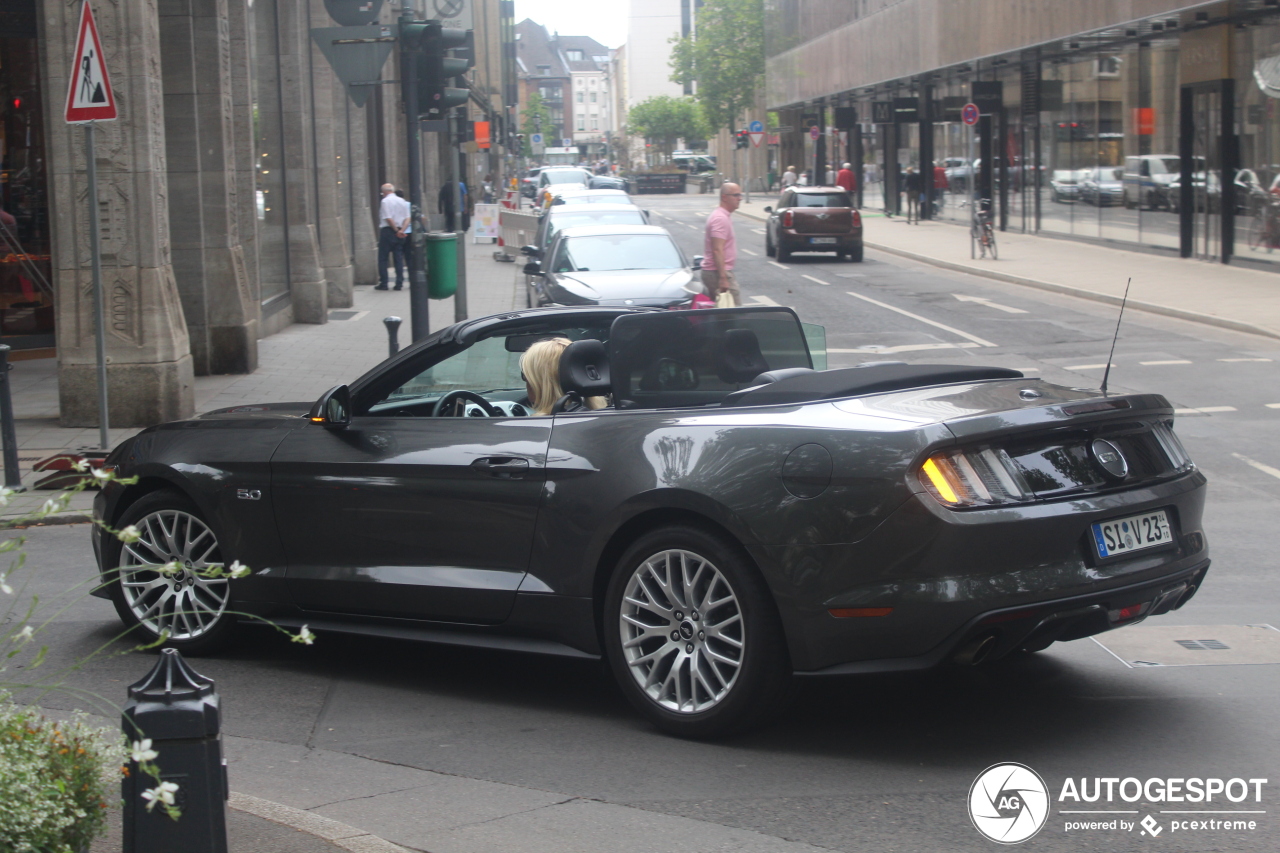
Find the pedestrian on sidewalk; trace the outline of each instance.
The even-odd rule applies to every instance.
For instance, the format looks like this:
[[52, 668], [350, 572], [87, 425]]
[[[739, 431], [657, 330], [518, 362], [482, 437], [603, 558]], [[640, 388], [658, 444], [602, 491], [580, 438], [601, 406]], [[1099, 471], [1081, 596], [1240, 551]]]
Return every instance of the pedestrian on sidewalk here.
[[379, 214], [380, 225], [378, 251], [379, 283], [374, 289], [388, 290], [388, 263], [393, 257], [396, 271], [395, 290], [402, 290], [404, 281], [406, 234], [411, 216], [410, 205], [406, 200], [397, 195], [393, 184], [387, 183], [381, 186], [382, 199]]
[[[450, 180], [441, 186], [438, 196], [438, 212], [446, 216], [446, 231], [458, 231], [457, 224], [454, 212], [454, 204], [453, 185]], [[467, 187], [464, 181], [459, 183], [459, 189], [461, 204], [461, 231], [468, 231], [470, 222]]]
[[905, 176], [905, 185], [907, 205], [907, 222], [919, 222], [920, 204], [921, 195], [923, 190], [921, 176], [913, 167], [908, 167]]
[[856, 179], [851, 169], [851, 163], [846, 162], [836, 175], [835, 184], [851, 194], [856, 190]]
[[795, 166], [788, 166], [781, 178], [781, 188], [784, 190], [796, 184], [798, 179]]
[[949, 182], [946, 174], [946, 170], [941, 162], [935, 161], [933, 169], [933, 212], [935, 216], [940, 213], [945, 201], [945, 195], [949, 188]]
[[714, 300], [723, 290], [731, 295], [734, 306], [741, 305], [740, 292], [733, 273], [736, 261], [736, 240], [730, 214], [739, 208], [743, 195], [739, 184], [727, 182], [720, 186], [720, 204], [707, 218], [704, 239], [704, 254], [701, 266], [702, 282], [707, 295]]

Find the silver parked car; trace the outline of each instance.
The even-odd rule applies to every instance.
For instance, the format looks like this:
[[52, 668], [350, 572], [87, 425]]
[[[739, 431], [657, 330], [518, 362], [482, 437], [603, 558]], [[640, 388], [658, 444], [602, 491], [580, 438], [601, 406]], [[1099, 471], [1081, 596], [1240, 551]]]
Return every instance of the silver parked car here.
[[526, 264], [525, 271], [532, 281], [530, 299], [535, 306], [612, 305], [655, 307], [677, 307], [688, 304], [697, 288], [690, 264], [664, 227], [649, 225], [588, 225], [566, 228], [558, 232], [547, 249], [542, 264]]

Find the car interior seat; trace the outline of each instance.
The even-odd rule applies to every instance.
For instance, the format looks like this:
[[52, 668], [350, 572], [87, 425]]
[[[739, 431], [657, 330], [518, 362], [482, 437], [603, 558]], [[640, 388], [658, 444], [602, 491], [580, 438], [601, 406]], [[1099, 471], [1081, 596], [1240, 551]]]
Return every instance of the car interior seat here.
[[768, 372], [769, 367], [762, 353], [756, 333], [750, 329], [730, 329], [724, 332], [719, 352], [717, 371], [719, 378], [726, 383], [739, 384], [751, 381], [763, 373]]
[[565, 394], [552, 406], [551, 415], [581, 408], [585, 399], [594, 396], [605, 396], [611, 392], [611, 385], [609, 363], [605, 345], [597, 339], [582, 339], [569, 344], [561, 353], [558, 376], [560, 385]]

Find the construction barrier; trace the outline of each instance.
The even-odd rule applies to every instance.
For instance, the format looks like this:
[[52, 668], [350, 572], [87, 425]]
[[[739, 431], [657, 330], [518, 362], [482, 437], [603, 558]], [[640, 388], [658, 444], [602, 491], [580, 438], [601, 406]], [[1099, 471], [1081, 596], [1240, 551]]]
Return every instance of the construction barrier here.
[[533, 214], [514, 210], [502, 209], [500, 213], [500, 235], [498, 241], [499, 250], [494, 253], [495, 260], [510, 262], [515, 261], [521, 247], [532, 242], [539, 224], [539, 217]]

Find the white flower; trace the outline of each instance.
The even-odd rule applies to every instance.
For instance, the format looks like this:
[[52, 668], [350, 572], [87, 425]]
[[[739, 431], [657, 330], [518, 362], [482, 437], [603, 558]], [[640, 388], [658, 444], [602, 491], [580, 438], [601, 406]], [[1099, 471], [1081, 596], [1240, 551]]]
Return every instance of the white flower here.
[[92, 477], [99, 482], [104, 482], [108, 481], [112, 478], [112, 474], [103, 469], [95, 468], [91, 470]]
[[176, 561], [172, 561], [156, 567], [156, 571], [162, 575], [174, 575], [180, 573], [183, 569], [183, 565]]
[[0, 487], [0, 507], [6, 506], [9, 502], [10, 498], [15, 494], [15, 491], [6, 487]]
[[175, 783], [163, 780], [157, 787], [145, 790], [141, 794], [142, 798], [147, 801], [147, 810], [151, 811], [158, 801], [169, 807], [175, 803], [174, 794], [179, 790], [179, 786]]
[[292, 638], [292, 641], [308, 645], [312, 645], [314, 642], [315, 636], [305, 624], [300, 629], [297, 635]]
[[0, 591], [8, 595], [12, 595], [14, 591], [12, 587], [6, 582], [7, 576], [0, 576]]
[[89, 470], [91, 463], [86, 459], [78, 459], [72, 466], [75, 471], [82, 472]]
[[59, 504], [57, 500], [53, 498], [50, 498], [45, 501], [41, 508], [40, 513], [45, 515], [56, 512], [59, 508]]
[[132, 747], [131, 757], [134, 762], [139, 764], [152, 761], [158, 757], [158, 752], [152, 749], [152, 739], [144, 739], [140, 741], [134, 741]]
[[129, 544], [139, 541], [141, 537], [141, 531], [134, 525], [128, 525], [117, 532], [116, 536], [122, 543]]
[[34, 635], [34, 628], [30, 625], [26, 625], [11, 637], [12, 641], [25, 643], [30, 641]]
[[228, 577], [235, 579], [246, 577], [253, 571], [248, 567], [242, 564], [238, 560], [234, 560], [227, 571]]

